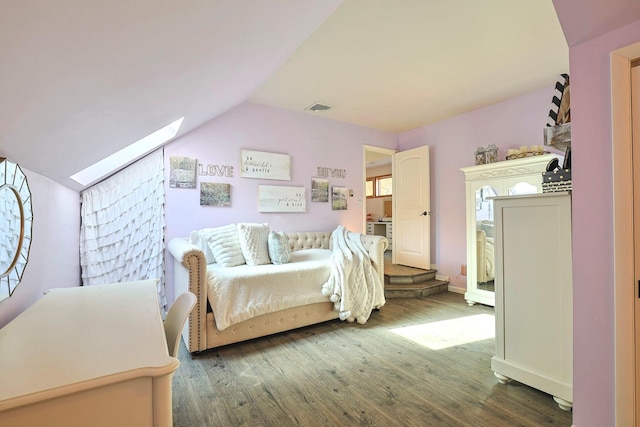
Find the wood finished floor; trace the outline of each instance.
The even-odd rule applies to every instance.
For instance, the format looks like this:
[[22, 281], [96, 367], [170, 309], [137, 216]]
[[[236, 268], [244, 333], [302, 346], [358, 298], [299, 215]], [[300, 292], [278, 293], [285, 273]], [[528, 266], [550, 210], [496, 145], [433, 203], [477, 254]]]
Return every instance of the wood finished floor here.
[[391, 329], [483, 314], [493, 315], [493, 309], [483, 305], [468, 306], [462, 295], [446, 292], [423, 298], [391, 299], [363, 325], [343, 323], [338, 320], [204, 352], [191, 358], [182, 342], [179, 356], [181, 364], [173, 378], [173, 396], [174, 426], [467, 426], [571, 426], [572, 413], [560, 409], [549, 395], [519, 383], [499, 384], [490, 369], [490, 359], [494, 352], [494, 338], [487, 339], [436, 350], [432, 350], [393, 333]]

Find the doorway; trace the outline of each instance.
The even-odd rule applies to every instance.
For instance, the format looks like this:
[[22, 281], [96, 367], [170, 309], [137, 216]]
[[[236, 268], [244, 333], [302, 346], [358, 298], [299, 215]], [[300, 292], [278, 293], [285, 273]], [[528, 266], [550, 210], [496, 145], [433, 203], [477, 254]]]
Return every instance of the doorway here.
[[[363, 224], [367, 234], [384, 234], [389, 241], [392, 263], [427, 270], [431, 269], [430, 258], [430, 189], [429, 147], [425, 145], [397, 153], [392, 150], [364, 145], [363, 149], [364, 193], [370, 196], [365, 198], [365, 202], [374, 199], [382, 199], [382, 208], [374, 212], [369, 212], [374, 204], [363, 203]], [[386, 162], [383, 176], [372, 172], [372, 167], [367, 168], [367, 160], [381, 159]], [[391, 165], [391, 172], [387, 174], [389, 170], [389, 158]], [[388, 188], [382, 188], [383, 183]], [[367, 170], [372, 177], [368, 177]]]
[[365, 199], [363, 203], [363, 229], [365, 233], [385, 236], [389, 241], [389, 247], [386, 254], [390, 257], [393, 249], [392, 215], [393, 195], [391, 190], [393, 157], [395, 150], [372, 146], [363, 145], [364, 172], [363, 181]]

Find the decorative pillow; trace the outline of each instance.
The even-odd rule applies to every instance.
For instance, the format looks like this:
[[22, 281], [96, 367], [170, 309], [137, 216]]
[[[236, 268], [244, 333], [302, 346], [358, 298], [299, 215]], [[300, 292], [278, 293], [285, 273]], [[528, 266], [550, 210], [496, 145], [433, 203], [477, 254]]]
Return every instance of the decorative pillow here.
[[192, 232], [192, 243], [196, 244], [204, 253], [207, 264], [215, 263], [215, 258], [209, 246], [209, 241], [213, 238], [212, 231], [215, 228], [206, 228], [196, 231]]
[[237, 224], [230, 224], [228, 225], [209, 229], [207, 241], [209, 247], [217, 263], [223, 267], [231, 267], [245, 264], [245, 260], [243, 256], [238, 235]]
[[268, 238], [268, 244], [269, 256], [273, 264], [285, 264], [290, 262], [291, 258], [291, 254], [289, 244], [289, 240], [287, 236], [284, 232], [280, 232], [270, 231]]
[[237, 226], [241, 249], [247, 265], [259, 265], [271, 263], [268, 248], [268, 243], [269, 229], [268, 224], [240, 223]]

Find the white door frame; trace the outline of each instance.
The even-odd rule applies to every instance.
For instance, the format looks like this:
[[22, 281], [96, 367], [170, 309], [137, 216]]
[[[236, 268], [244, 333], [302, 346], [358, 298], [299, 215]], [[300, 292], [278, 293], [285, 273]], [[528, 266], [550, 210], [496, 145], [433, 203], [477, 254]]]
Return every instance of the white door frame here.
[[628, 231], [633, 229], [633, 186], [631, 88], [631, 62], [640, 56], [640, 42], [621, 49], [611, 52], [612, 133], [613, 175], [614, 259], [614, 306], [615, 352], [615, 409], [616, 425], [635, 425], [636, 411], [636, 363], [634, 326], [636, 321], [634, 311], [635, 294], [634, 259], [634, 235]]

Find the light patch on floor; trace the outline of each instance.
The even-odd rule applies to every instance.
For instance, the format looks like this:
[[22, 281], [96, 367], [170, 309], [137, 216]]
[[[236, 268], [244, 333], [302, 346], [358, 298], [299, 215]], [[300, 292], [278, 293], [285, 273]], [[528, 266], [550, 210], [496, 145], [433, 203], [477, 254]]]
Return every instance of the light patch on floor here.
[[393, 329], [390, 331], [418, 344], [434, 350], [439, 350], [455, 346], [487, 339], [494, 338], [495, 334], [495, 320], [493, 315], [489, 314], [480, 314], [447, 320]]

